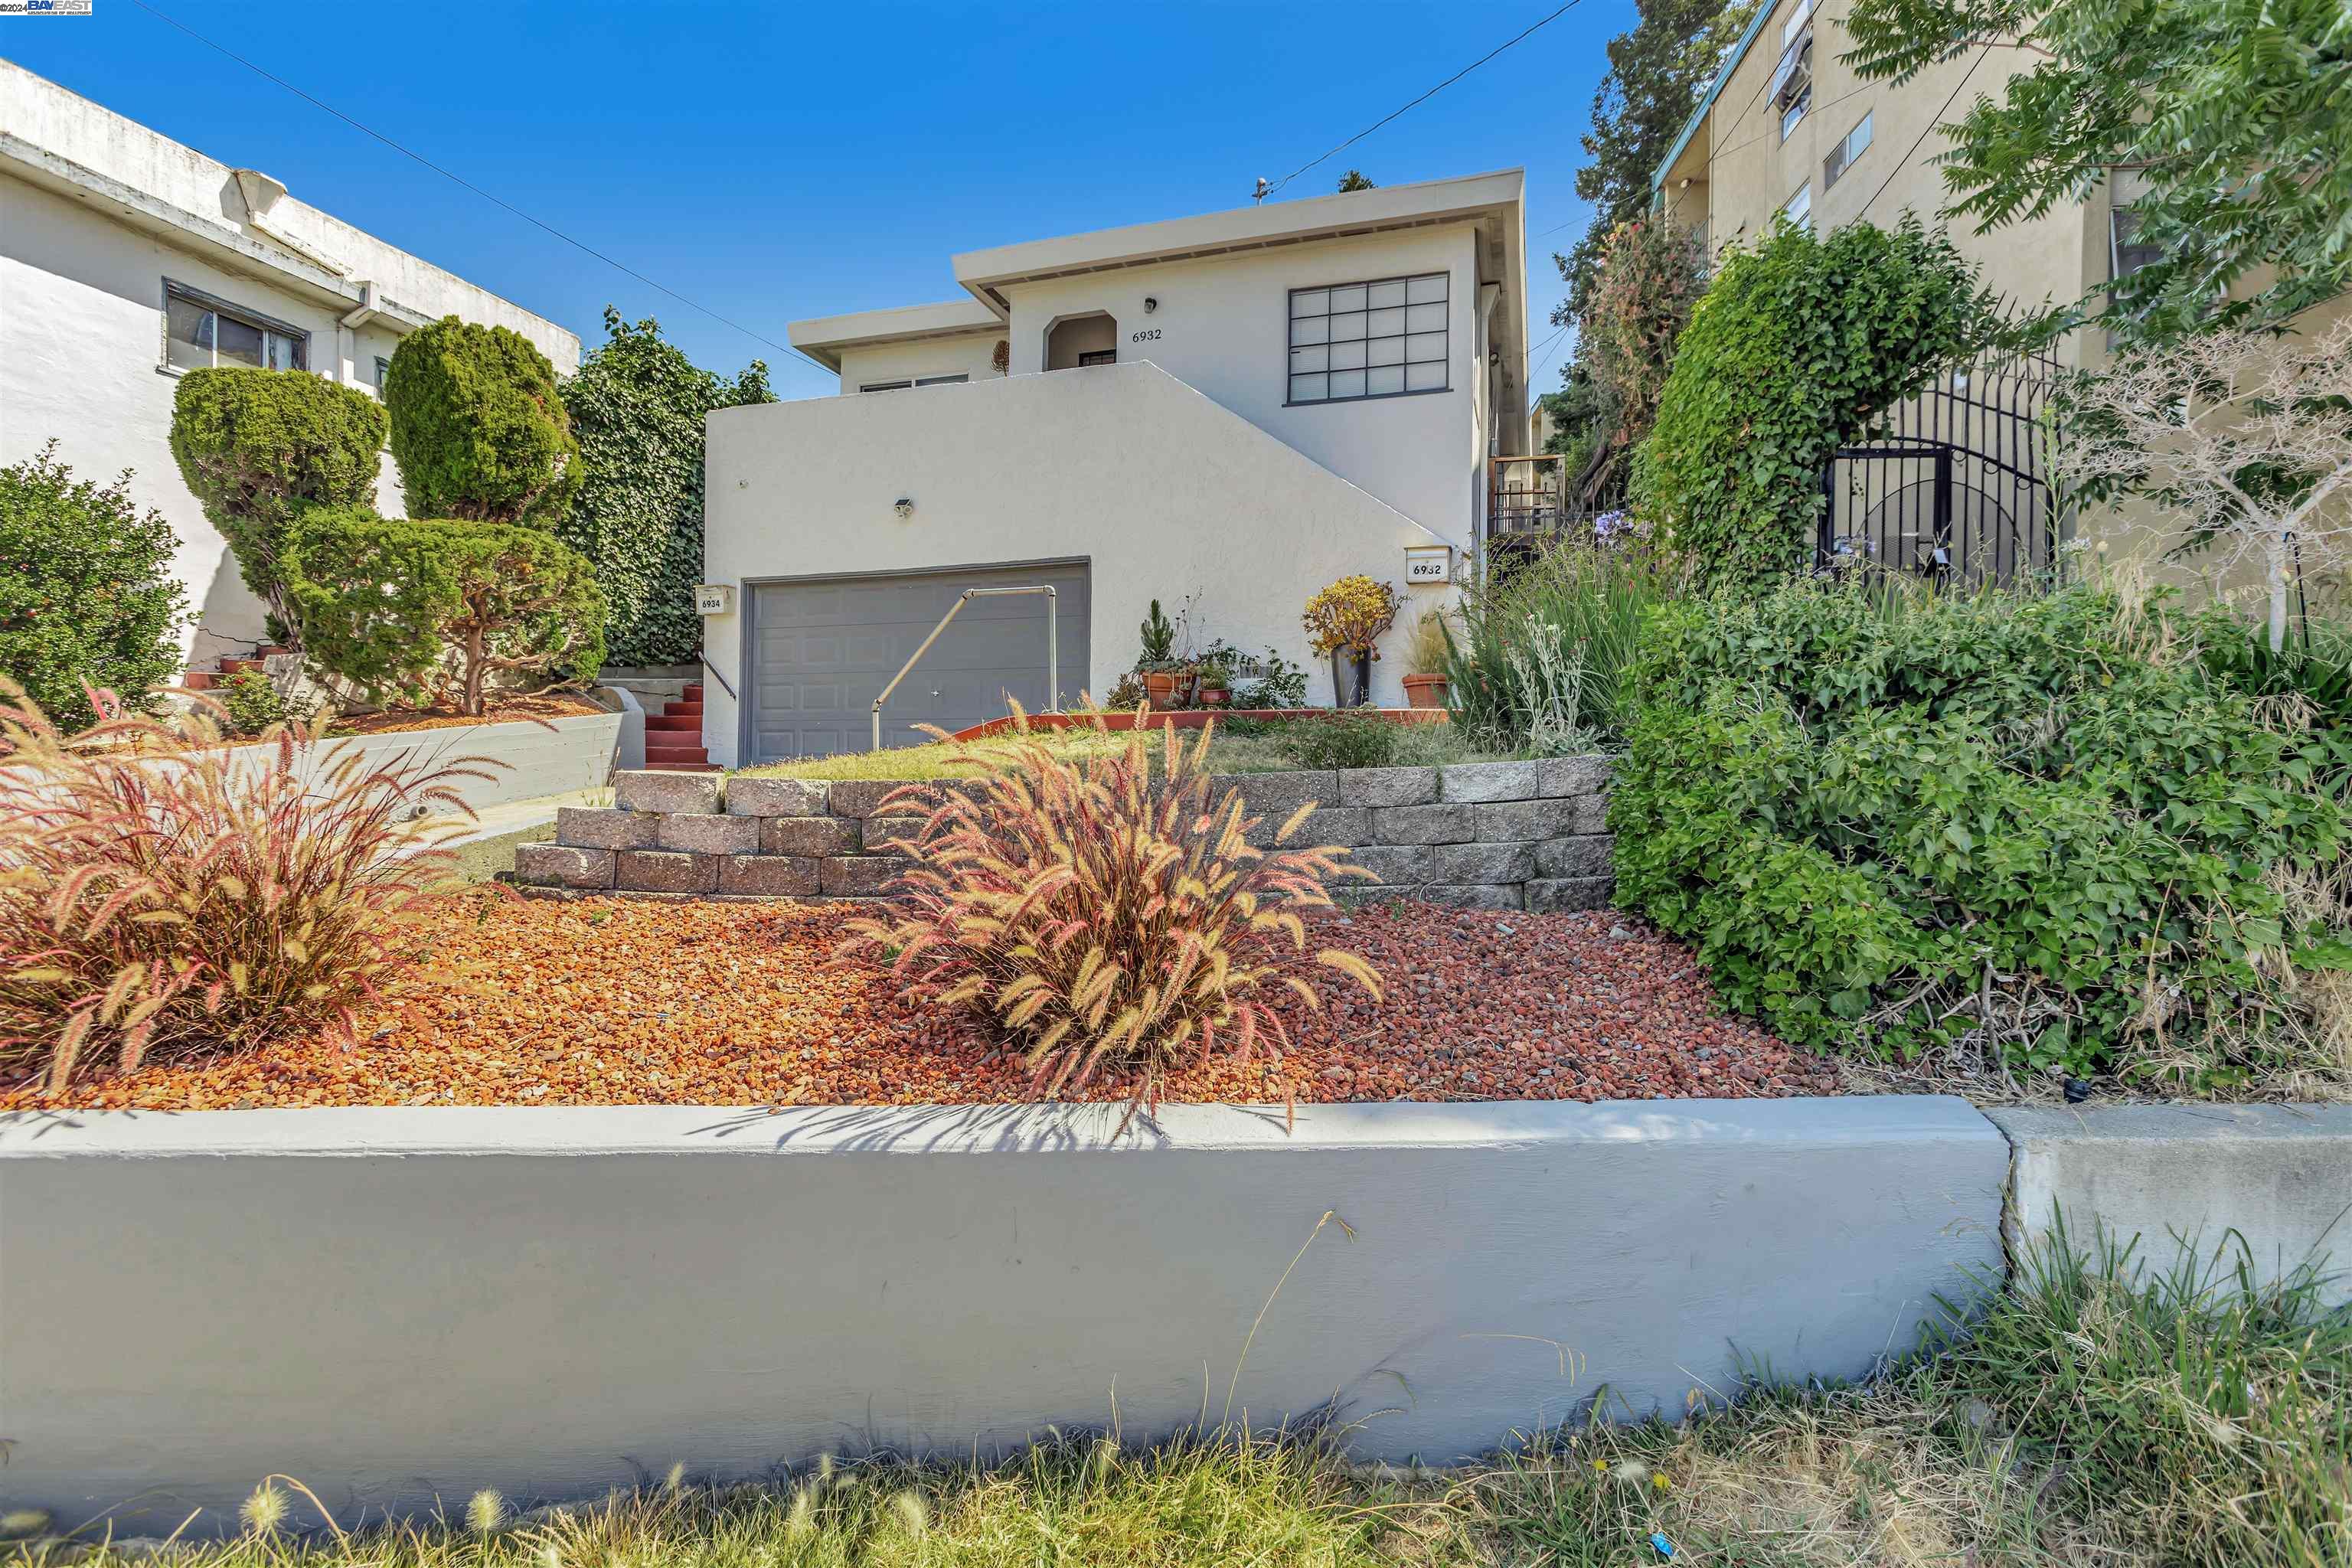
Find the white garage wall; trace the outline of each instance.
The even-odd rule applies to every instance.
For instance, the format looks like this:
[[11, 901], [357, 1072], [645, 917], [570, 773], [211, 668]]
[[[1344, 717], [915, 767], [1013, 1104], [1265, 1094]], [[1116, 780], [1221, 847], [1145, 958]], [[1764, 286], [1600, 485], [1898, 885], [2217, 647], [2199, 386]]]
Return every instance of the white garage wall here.
[[[1402, 584], [1404, 546], [1435, 542], [1437, 536], [1154, 365], [1139, 363], [934, 388], [719, 410], [709, 418], [704, 572], [709, 583], [1075, 559], [1091, 561], [1093, 605], [1087, 689], [1102, 697], [1137, 658], [1136, 628], [1155, 596], [1171, 613], [1189, 592], [1200, 593], [1196, 633], [1310, 663], [1310, 701], [1331, 700], [1328, 661], [1308, 661], [1298, 616], [1312, 592], [1352, 572]], [[1452, 593], [1443, 587], [1412, 588], [1375, 671], [1375, 700], [1402, 704], [1401, 647], [1414, 617]], [[705, 741], [714, 762], [738, 762], [738, 706], [715, 681], [705, 688]], [[742, 648], [740, 592], [736, 613], [708, 619], [705, 647], [740, 693]], [[895, 515], [898, 498], [915, 502], [910, 518]]]

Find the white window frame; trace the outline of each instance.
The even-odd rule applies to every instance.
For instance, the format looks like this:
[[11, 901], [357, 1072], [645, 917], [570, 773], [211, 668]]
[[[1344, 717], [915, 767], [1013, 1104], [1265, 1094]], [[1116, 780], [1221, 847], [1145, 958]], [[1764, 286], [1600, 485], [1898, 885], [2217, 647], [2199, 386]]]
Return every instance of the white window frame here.
[[874, 384], [861, 384], [858, 389], [861, 394], [898, 390], [934, 385], [967, 384], [970, 378], [967, 372], [925, 377], [906, 378]]
[[1823, 162], [1823, 190], [1832, 187], [1871, 146], [1873, 139], [1873, 114], [1866, 110], [1860, 120], [1836, 145]]
[[1809, 233], [1813, 233], [1811, 187], [1810, 178], [1791, 193], [1780, 208], [1780, 213], [1787, 216], [1792, 224]]
[[[162, 353], [158, 368], [164, 374], [177, 375], [200, 366], [177, 364], [173, 361], [173, 342], [171, 331], [171, 307], [175, 300], [194, 305], [216, 317], [225, 317], [264, 334], [264, 362], [273, 359], [271, 338], [291, 342], [295, 349], [291, 369], [309, 370], [309, 343], [311, 334], [308, 330], [164, 276], [163, 281], [163, 308], [161, 315]], [[219, 366], [216, 332], [212, 364]]]
[[[1447, 393], [1451, 391], [1451, 273], [1440, 270], [1288, 289], [1286, 295], [1285, 406], [1305, 406]], [[1331, 378], [1356, 376], [1368, 387], [1373, 372], [1397, 370], [1399, 385], [1395, 390], [1329, 393]], [[1414, 372], [1437, 367], [1437, 384], [1413, 386]], [[1335, 348], [1343, 353], [1359, 344], [1361, 357], [1353, 364], [1334, 364]], [[1374, 345], [1396, 344], [1397, 359], [1373, 363]], [[1438, 324], [1415, 326], [1416, 312], [1433, 307], [1438, 310]], [[1396, 289], [1395, 303], [1370, 304], [1376, 290]], [[1319, 378], [1325, 390], [1315, 395], [1310, 384]], [[1351, 324], [1360, 336], [1340, 336]], [[1435, 284], [1436, 298], [1428, 298], [1431, 284]], [[1302, 396], [1302, 382], [1310, 385]]]
[[1802, 0], [1782, 28], [1783, 50], [1767, 91], [1780, 118], [1780, 140], [1784, 142], [1810, 110], [1812, 87], [1811, 52], [1813, 44], [1810, 0]]

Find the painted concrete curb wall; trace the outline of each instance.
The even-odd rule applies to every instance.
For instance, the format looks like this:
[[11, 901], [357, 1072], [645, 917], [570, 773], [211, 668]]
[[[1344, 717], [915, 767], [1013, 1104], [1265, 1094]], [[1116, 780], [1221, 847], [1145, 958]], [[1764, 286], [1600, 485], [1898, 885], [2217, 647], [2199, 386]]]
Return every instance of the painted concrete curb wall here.
[[[562, 717], [545, 722], [509, 721], [394, 731], [336, 739], [299, 748], [296, 766], [307, 778], [322, 780], [354, 752], [362, 757], [362, 770], [400, 763], [454, 763], [465, 758], [484, 758], [504, 766], [488, 769], [490, 779], [463, 781], [454, 786], [466, 805], [477, 810], [516, 801], [606, 785], [619, 756], [624, 713], [610, 711]], [[263, 771], [274, 764], [274, 746], [240, 747], [237, 765]]]
[[[298, 1475], [332, 1508], [420, 1508], [493, 1485], [515, 1500], [580, 1496], [677, 1462], [719, 1476], [875, 1445], [961, 1455], [1108, 1419], [1141, 1439], [1224, 1409], [1263, 1426], [1336, 1403], [1360, 1456], [1449, 1460], [1579, 1414], [1601, 1383], [1636, 1408], [1682, 1412], [1693, 1386], [1733, 1389], [1744, 1357], [1787, 1376], [1851, 1377], [1912, 1348], [1935, 1300], [1998, 1273], [2007, 1143], [1960, 1100], [1887, 1099], [1302, 1106], [1290, 1134], [1279, 1110], [1175, 1105], [1148, 1132], [1115, 1138], [1115, 1108], [399, 1109], [57, 1114], [0, 1122], [0, 1413], [15, 1443], [5, 1491], [71, 1522], [137, 1499], [119, 1530], [169, 1530], [192, 1507], [230, 1510], [267, 1472]], [[1235, 1375], [1251, 1325], [1296, 1254], [1299, 1259]]]
[[2185, 1105], [1994, 1109], [1985, 1112], [2010, 1140], [2014, 1152], [2005, 1233], [2013, 1252], [2051, 1234], [2053, 1214], [2063, 1215], [2070, 1244], [2079, 1250], [2090, 1245], [2095, 1226], [2116, 1238], [2140, 1237], [2138, 1258], [2154, 1268], [2169, 1268], [2185, 1242], [2208, 1260], [2237, 1232], [2260, 1279], [2273, 1281], [2307, 1261], [2331, 1275], [2329, 1300], [2352, 1301], [2352, 1105]]

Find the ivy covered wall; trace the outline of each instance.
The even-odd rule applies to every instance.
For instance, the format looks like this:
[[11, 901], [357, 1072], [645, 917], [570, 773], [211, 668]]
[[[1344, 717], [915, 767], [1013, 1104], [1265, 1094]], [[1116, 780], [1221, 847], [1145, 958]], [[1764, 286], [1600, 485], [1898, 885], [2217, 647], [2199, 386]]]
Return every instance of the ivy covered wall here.
[[586, 479], [556, 535], [589, 557], [609, 604], [605, 662], [619, 667], [690, 662], [700, 647], [701, 625], [691, 603], [702, 560], [705, 416], [716, 408], [775, 401], [764, 363], [755, 360], [732, 379], [697, 367], [649, 318], [631, 324], [609, 305], [604, 318], [609, 339], [590, 352], [562, 391], [585, 464]]

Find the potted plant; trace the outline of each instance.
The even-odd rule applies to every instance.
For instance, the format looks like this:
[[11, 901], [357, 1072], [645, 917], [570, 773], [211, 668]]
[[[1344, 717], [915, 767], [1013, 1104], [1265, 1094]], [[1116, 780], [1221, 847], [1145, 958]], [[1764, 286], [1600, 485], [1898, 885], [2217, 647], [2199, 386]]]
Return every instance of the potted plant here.
[[1376, 641], [1392, 626], [1402, 598], [1394, 585], [1355, 574], [1328, 586], [1310, 599], [1301, 618], [1314, 652], [1331, 657], [1336, 707], [1366, 706], [1370, 700], [1370, 665], [1381, 657]]
[[1450, 637], [1442, 613], [1434, 609], [1423, 613], [1415, 624], [1408, 642], [1406, 658], [1409, 672], [1402, 678], [1411, 707], [1417, 709], [1444, 709], [1447, 705], [1448, 681], [1444, 672], [1451, 654]]
[[1206, 709], [1223, 709], [1230, 703], [1232, 678], [1229, 671], [1222, 663], [1211, 658], [1203, 662], [1196, 673], [1197, 679], [1196, 697], [1199, 707]]
[[1149, 616], [1139, 626], [1141, 653], [1136, 668], [1143, 679], [1148, 700], [1152, 709], [1165, 710], [1174, 707], [1177, 672], [1172, 657], [1177, 628], [1164, 615], [1160, 600], [1150, 601]]

